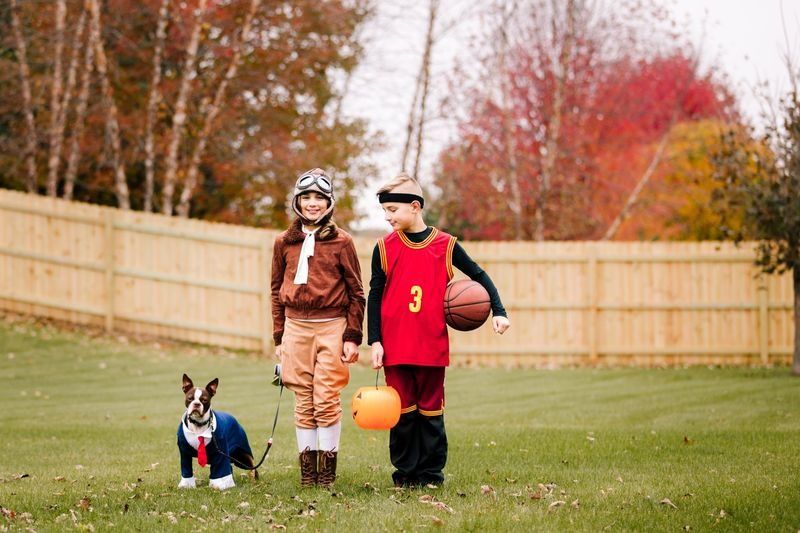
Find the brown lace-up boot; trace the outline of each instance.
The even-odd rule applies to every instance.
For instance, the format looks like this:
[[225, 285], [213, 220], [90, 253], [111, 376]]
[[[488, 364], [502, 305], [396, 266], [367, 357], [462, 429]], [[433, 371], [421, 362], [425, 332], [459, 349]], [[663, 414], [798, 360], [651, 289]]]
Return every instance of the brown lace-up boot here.
[[300, 483], [302, 487], [314, 486], [318, 480], [317, 455], [318, 454], [317, 450], [311, 450], [308, 446], [299, 454], [300, 470]]
[[337, 452], [333, 451], [319, 451], [319, 471], [317, 481], [318, 485], [328, 488], [332, 486], [336, 478]]

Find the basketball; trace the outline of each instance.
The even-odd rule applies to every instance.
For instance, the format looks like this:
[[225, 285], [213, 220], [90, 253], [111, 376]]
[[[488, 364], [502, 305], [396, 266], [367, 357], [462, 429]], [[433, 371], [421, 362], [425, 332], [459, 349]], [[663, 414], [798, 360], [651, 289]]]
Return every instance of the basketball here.
[[446, 289], [444, 301], [445, 318], [448, 325], [453, 328], [460, 331], [471, 331], [481, 326], [489, 316], [491, 310], [490, 297], [486, 290], [477, 282], [470, 280], [459, 280], [449, 283]]

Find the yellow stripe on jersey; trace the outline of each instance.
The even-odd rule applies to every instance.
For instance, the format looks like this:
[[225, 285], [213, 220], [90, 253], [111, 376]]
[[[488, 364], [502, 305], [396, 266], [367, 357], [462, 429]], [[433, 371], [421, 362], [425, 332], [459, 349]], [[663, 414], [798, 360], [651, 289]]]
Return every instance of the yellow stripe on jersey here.
[[457, 238], [452, 235], [449, 240], [446, 255], [446, 262], [447, 266], [448, 280], [450, 280], [454, 277], [453, 264], [453, 254], [454, 248]]
[[383, 237], [378, 240], [378, 245], [380, 258], [381, 266], [384, 272], [384, 274], [388, 274], [387, 253], [386, 255], [385, 243]]
[[408, 247], [414, 249], [420, 249], [424, 248], [430, 244], [435, 239], [438, 234], [438, 229], [432, 228], [431, 234], [427, 238], [421, 242], [417, 243], [412, 242], [402, 231], [398, 231], [397, 233], [402, 242]]

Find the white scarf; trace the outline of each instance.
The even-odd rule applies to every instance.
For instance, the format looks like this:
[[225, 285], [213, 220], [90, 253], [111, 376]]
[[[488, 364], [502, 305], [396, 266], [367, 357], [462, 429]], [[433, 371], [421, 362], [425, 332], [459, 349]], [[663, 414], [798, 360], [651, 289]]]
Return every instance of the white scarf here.
[[316, 229], [310, 231], [303, 228], [302, 230], [306, 236], [303, 242], [298, 262], [296, 274], [294, 280], [294, 284], [306, 284], [308, 280], [308, 273], [309, 269], [308, 262], [309, 257], [314, 256], [315, 242], [315, 235]]

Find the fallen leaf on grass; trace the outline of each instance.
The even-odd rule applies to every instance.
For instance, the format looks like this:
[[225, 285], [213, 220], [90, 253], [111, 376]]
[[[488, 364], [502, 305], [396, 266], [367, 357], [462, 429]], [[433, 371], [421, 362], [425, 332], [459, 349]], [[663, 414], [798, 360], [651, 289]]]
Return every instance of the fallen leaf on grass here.
[[14, 480], [17, 480], [30, 477], [30, 475], [26, 473], [22, 473], [18, 474], [15, 474], [13, 477]]
[[658, 503], [669, 506], [676, 509], [678, 508], [670, 499], [666, 498], [664, 498]]
[[495, 490], [492, 486], [488, 485], [482, 485], [481, 488], [481, 493], [485, 495], [490, 494], [494, 495], [495, 494], [496, 494]]
[[571, 507], [575, 509], [578, 509], [580, 505], [579, 500], [577, 499], [572, 502], [571, 503]]
[[684, 436], [683, 439], [683, 443], [686, 445], [690, 445], [694, 444], [694, 440], [689, 438], [688, 436]]
[[440, 527], [444, 525], [444, 523], [440, 518], [433, 515], [424, 515], [423, 518], [427, 518], [431, 520], [431, 523], [435, 526], [436, 526]]
[[421, 503], [430, 505], [436, 509], [446, 511], [452, 514], [456, 513], [453, 509], [443, 502], [438, 500], [434, 496], [428, 495], [424, 495], [419, 497], [418, 501]]
[[1, 507], [0, 508], [0, 514], [5, 518], [10, 520], [15, 518], [17, 513], [15, 511]]
[[449, 512], [450, 514], [454, 514], [455, 512], [454, 510], [443, 502], [439, 501], [438, 501], [430, 503], [432, 506], [437, 509]]
[[557, 500], [553, 502], [548, 506], [548, 510], [552, 510], [557, 508], [565, 504], [566, 502], [562, 500]]
[[52, 480], [62, 482], [66, 480], [67, 479], [63, 476], [57, 476]]

